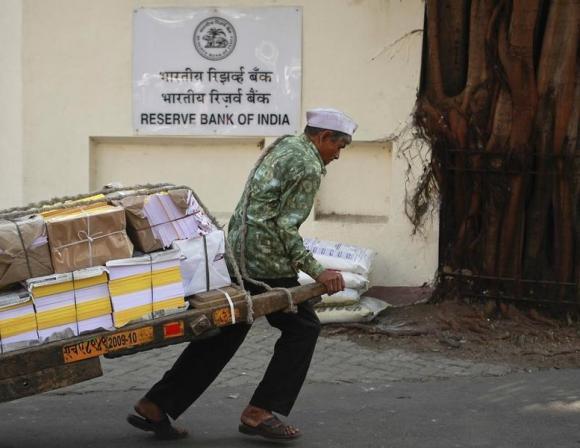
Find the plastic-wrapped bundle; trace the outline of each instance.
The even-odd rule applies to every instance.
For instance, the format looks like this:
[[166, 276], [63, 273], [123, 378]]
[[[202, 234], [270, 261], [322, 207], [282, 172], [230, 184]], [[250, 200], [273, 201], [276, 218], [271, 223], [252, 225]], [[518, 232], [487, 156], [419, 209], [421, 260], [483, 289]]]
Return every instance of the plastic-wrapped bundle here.
[[126, 198], [121, 191], [111, 195], [112, 202], [123, 207], [126, 213], [128, 225], [128, 232], [137, 249], [145, 253], [149, 253], [160, 249], [169, 247], [175, 240], [185, 240], [212, 232], [216, 228], [209, 218], [203, 211], [193, 195], [192, 191], [188, 189], [177, 189], [153, 194], [132, 195], [128, 190]]
[[40, 215], [26, 216], [13, 221], [0, 220], [0, 287], [21, 281], [31, 277], [47, 275], [54, 272], [52, 265], [45, 224]]
[[231, 281], [225, 259], [225, 239], [223, 231], [217, 230], [206, 235], [199, 237], [186, 240], [173, 241], [172, 248], [179, 250], [181, 255], [181, 271], [185, 295], [188, 296], [201, 292], [219, 288], [230, 285]]
[[322, 324], [339, 323], [368, 322], [372, 321], [380, 312], [390, 306], [385, 302], [369, 297], [363, 297], [358, 304], [347, 306], [331, 306], [316, 308], [316, 313], [319, 319]]
[[376, 254], [372, 249], [362, 248], [362, 247], [335, 242], [316, 239], [304, 238], [304, 245], [325, 268], [354, 273], [361, 274], [367, 278], [371, 270], [372, 263]]
[[[356, 274], [351, 272], [341, 272], [345, 283], [345, 288], [349, 288], [363, 292], [367, 290], [369, 285], [368, 279], [364, 276], [360, 274]], [[307, 274], [301, 271], [300, 271], [298, 275], [298, 281], [301, 285], [305, 285], [310, 284], [315, 282], [315, 280]]]

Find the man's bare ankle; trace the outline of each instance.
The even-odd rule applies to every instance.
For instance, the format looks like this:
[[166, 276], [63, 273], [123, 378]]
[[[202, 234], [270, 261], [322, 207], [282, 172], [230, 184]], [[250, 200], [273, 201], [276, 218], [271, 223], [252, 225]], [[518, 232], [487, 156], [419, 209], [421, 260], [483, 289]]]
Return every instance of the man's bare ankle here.
[[244, 410], [241, 415], [241, 421], [246, 424], [253, 426], [257, 426], [265, 420], [269, 418], [273, 415], [271, 411], [252, 405], [248, 405]]
[[134, 406], [135, 411], [141, 416], [153, 421], [159, 421], [163, 420], [166, 416], [164, 412], [160, 407], [150, 400], [146, 398], [141, 398]]

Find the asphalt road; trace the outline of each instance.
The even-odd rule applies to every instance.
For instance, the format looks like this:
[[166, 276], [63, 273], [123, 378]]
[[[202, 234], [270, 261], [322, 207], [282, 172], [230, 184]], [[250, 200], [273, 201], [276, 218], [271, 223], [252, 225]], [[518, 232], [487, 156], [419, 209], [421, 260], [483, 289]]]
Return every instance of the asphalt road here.
[[[423, 447], [436, 448], [463, 447], [524, 448], [539, 447], [580, 448], [580, 370], [550, 370], [527, 373], [513, 373], [498, 377], [454, 377], [447, 380], [423, 382], [335, 383], [311, 383], [306, 385], [290, 420], [302, 428], [305, 434], [301, 440], [289, 445], [299, 447]], [[0, 405], [0, 448], [97, 447], [227, 447], [262, 447], [278, 445], [237, 433], [238, 416], [253, 389], [247, 385], [214, 387], [179, 419], [178, 423], [194, 432], [190, 438], [174, 442], [161, 442], [129, 426], [124, 420], [134, 401], [143, 393], [139, 390], [111, 391], [65, 391], [61, 394], [51, 393]]]

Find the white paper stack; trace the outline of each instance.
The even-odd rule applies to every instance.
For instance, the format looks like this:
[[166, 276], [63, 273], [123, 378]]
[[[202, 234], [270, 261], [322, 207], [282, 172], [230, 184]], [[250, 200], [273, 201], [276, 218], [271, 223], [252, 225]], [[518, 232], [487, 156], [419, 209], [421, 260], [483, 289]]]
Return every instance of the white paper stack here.
[[32, 297], [36, 311], [36, 316], [40, 341], [44, 342], [63, 339], [78, 335], [73, 277], [71, 273], [63, 273], [29, 279], [25, 282]]
[[186, 305], [179, 266], [179, 253], [177, 250], [153, 253], [145, 256], [111, 261], [106, 264], [109, 272], [109, 287], [113, 312], [113, 318], [115, 327], [119, 328], [132, 321], [150, 319], [155, 316], [163, 315], [175, 310], [183, 309]]
[[180, 267], [180, 261], [181, 255], [178, 250], [170, 250], [165, 252], [155, 253], [152, 262], [153, 306], [153, 316], [158, 317], [166, 315], [186, 308], [188, 304], [184, 298], [184, 291]]
[[108, 261], [106, 265], [109, 275], [109, 288], [113, 313], [114, 326], [118, 328], [123, 326], [131, 321], [141, 319], [148, 319], [152, 318], [152, 308], [151, 259], [147, 256]]
[[101, 328], [107, 330], [113, 329], [112, 310], [108, 285], [108, 278], [106, 268], [99, 266], [76, 271], [73, 273], [77, 316], [77, 321], [79, 334]]
[[[171, 197], [165, 193], [159, 193], [148, 196], [144, 206], [143, 211], [150, 225], [155, 238], [160, 241], [163, 247], [169, 247], [173, 241], [177, 240], [190, 238], [199, 234], [198, 225], [195, 216], [188, 211], [184, 214], [183, 210], [176, 206]], [[193, 198], [190, 191], [188, 196]]]
[[7, 292], [0, 294], [0, 352], [6, 352], [35, 345], [39, 343], [36, 318], [33, 304], [29, 292], [23, 289]]
[[200, 292], [223, 287], [230, 285], [231, 281], [225, 259], [225, 241], [224, 232], [220, 230], [216, 230], [204, 236], [181, 241], [176, 241], [172, 244], [172, 248], [179, 250], [181, 255], [181, 273], [183, 280], [183, 286], [186, 297]]

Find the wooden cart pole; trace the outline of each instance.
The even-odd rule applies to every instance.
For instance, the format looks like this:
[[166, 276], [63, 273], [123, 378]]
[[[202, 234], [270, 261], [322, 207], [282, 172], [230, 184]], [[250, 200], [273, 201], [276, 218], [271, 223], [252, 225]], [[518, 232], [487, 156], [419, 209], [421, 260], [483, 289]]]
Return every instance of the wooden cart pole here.
[[[211, 336], [211, 330], [233, 324], [232, 309], [236, 322], [244, 322], [247, 310], [244, 291], [235, 287], [228, 287], [188, 297], [190, 302], [212, 304], [204, 308], [196, 308], [159, 318], [136, 323], [111, 331], [104, 331], [40, 345], [25, 349], [7, 353], [0, 356], [0, 402], [9, 401], [82, 382], [102, 375], [99, 357], [103, 355], [110, 357], [117, 357]], [[287, 309], [288, 299], [284, 290], [272, 290], [253, 297], [254, 318], [258, 318], [270, 313]], [[290, 289], [294, 303], [298, 304], [326, 293], [324, 285], [315, 283]], [[225, 297], [224, 290], [228, 294], [232, 302], [231, 306]]]

